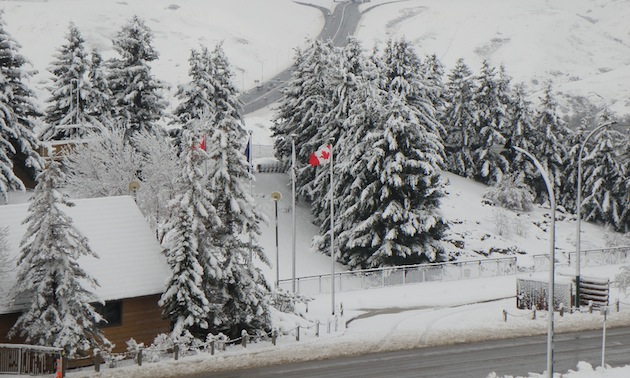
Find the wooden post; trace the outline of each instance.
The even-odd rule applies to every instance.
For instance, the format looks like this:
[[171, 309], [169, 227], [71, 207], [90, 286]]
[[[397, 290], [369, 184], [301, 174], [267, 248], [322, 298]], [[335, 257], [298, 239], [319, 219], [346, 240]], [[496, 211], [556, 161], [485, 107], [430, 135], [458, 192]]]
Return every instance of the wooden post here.
[[211, 346], [211, 355], [214, 355], [215, 353], [215, 341], [216, 340], [212, 339], [210, 344]]
[[298, 341], [299, 343], [300, 339], [300, 326], [298, 325], [296, 329], [297, 333], [296, 331], [296, 341]]
[[144, 350], [140, 349], [139, 349], [137, 357], [138, 366], [142, 366], [143, 353], [141, 352]]
[[276, 343], [277, 335], [277, 331], [278, 330], [274, 329], [272, 331], [272, 343], [275, 347]]
[[503, 313], [504, 322], [507, 322], [507, 316], [508, 314], [506, 310], [504, 308]]
[[176, 362], [179, 358], [179, 345], [177, 344], [175, 344], [173, 349], [174, 355], [174, 359]]
[[316, 330], [315, 334], [317, 338], [318, 336], [319, 338], [319, 332], [320, 324], [318, 319], [316, 322], [315, 328]]

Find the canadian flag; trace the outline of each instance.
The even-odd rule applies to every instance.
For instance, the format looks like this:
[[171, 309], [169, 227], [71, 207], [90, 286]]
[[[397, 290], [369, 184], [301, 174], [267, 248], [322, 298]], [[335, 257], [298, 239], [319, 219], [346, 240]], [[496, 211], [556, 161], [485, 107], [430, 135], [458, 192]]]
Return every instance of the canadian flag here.
[[202, 135], [202, 139], [201, 141], [197, 147], [202, 150], [207, 151], [206, 148], [206, 139], [205, 134]]
[[331, 150], [332, 146], [330, 144], [326, 145], [323, 145], [315, 152], [311, 154], [309, 160], [309, 164], [314, 167], [321, 165], [324, 165], [330, 162]]

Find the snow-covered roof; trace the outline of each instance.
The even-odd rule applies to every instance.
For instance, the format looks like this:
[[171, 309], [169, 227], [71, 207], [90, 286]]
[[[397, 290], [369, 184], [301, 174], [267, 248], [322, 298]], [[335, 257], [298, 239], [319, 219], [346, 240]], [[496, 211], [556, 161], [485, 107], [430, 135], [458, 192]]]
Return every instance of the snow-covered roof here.
[[[100, 285], [94, 291], [101, 300], [113, 300], [161, 293], [165, 287], [170, 271], [159, 244], [133, 199], [127, 196], [87, 199], [72, 200], [77, 206], [63, 209], [73, 220], [76, 227], [88, 238], [90, 246], [99, 257], [84, 256], [79, 259], [80, 264]], [[0, 206], [0, 228], [8, 227], [9, 254], [15, 264], [19, 255], [19, 244], [26, 230], [26, 225], [21, 224], [27, 215], [28, 203]], [[16, 278], [16, 269], [9, 269], [5, 277], [0, 276], [0, 313], [8, 313], [18, 311], [24, 306], [20, 303], [9, 304], [9, 291]]]

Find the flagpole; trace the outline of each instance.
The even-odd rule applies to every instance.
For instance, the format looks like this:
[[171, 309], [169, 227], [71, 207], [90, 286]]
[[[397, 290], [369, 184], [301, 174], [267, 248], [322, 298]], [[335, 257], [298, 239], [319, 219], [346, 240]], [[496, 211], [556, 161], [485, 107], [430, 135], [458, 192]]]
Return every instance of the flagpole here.
[[334, 163], [333, 156], [333, 148], [332, 144], [333, 140], [331, 137], [330, 144], [330, 243], [331, 265], [331, 288], [332, 310], [332, 315], [335, 315], [335, 267], [334, 244], [334, 208], [333, 195], [334, 191], [333, 188], [333, 167]]
[[291, 133], [292, 151], [292, 164], [291, 168], [292, 182], [292, 292], [295, 293], [296, 291], [296, 207], [296, 200], [295, 196], [296, 182], [296, 160], [295, 141], [296, 135]]

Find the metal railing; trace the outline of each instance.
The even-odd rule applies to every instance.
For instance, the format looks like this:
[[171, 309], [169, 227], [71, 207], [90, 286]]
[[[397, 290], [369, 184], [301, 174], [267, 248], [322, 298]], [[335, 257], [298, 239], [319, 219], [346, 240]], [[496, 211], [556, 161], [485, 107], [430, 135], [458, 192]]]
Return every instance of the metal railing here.
[[[549, 259], [548, 254], [533, 256], [534, 265], [527, 268], [518, 267], [516, 256], [500, 258], [493, 258], [464, 261], [412, 265], [340, 272], [335, 272], [335, 290], [340, 292], [435, 281], [446, 281], [510, 275], [525, 272], [540, 272], [549, 270]], [[625, 263], [630, 262], [630, 246], [585, 250], [581, 251], [581, 267], [590, 267]], [[331, 274], [326, 274], [296, 278], [296, 289], [299, 294], [313, 295], [330, 293], [331, 285]], [[284, 290], [290, 291], [292, 287], [292, 279], [284, 279], [279, 281], [279, 287]], [[575, 259], [575, 252], [568, 253], [567, 262], [555, 262], [561, 265], [570, 265]]]
[[[623, 246], [619, 247], [613, 247], [597, 249], [583, 250], [580, 251], [580, 267], [595, 267], [600, 266], [621, 264], [630, 262], [630, 246]], [[549, 258], [547, 254], [533, 255], [534, 263], [534, 267], [533, 271], [549, 271]], [[570, 251], [565, 262], [556, 261], [556, 265], [567, 266], [574, 265], [576, 260], [576, 253]]]
[[0, 344], [0, 374], [37, 375], [54, 374], [56, 371], [56, 362], [62, 358], [62, 349], [58, 348], [17, 344]]
[[[335, 273], [335, 286], [337, 291], [348, 291], [435, 281], [447, 281], [487, 277], [491, 277], [515, 274], [517, 270], [516, 257], [504, 257], [506, 258], [483, 259], [453, 262], [422, 264], [405, 266], [378, 268]], [[330, 293], [331, 283], [331, 274], [318, 275], [296, 278], [296, 288], [299, 293], [312, 295]], [[287, 279], [279, 281], [279, 288], [286, 290], [291, 290], [293, 280]]]

